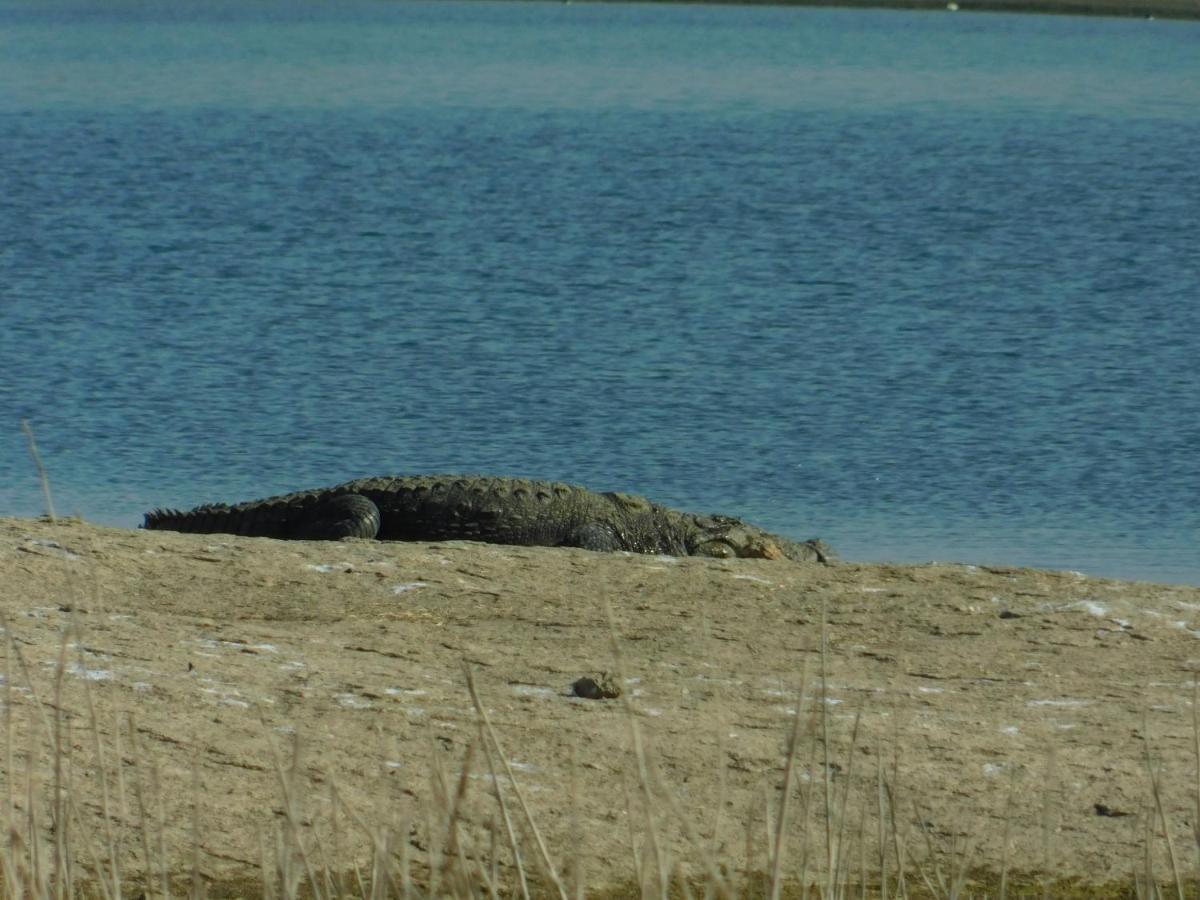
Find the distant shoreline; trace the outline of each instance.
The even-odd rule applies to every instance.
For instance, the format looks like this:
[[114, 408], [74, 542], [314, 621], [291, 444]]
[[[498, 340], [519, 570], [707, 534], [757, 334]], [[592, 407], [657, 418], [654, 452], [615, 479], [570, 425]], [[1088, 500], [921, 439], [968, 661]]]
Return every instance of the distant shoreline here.
[[[877, 9], [896, 9], [941, 11], [1020, 13], [1095, 16], [1128, 18], [1200, 20], [1200, 0], [650, 0], [663, 3], [679, 2], [730, 5], [758, 5]], [[620, 2], [620, 0], [598, 0], [598, 2]]]

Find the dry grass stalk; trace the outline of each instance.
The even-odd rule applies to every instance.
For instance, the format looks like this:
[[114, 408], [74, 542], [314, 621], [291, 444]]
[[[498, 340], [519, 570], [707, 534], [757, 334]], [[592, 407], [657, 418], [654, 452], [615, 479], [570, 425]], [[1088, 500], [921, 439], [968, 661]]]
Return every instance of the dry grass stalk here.
[[[495, 749], [509, 783], [511, 784], [526, 824], [533, 836], [545, 875], [550, 881], [560, 900], [567, 900], [566, 890], [552, 861], [544, 839], [529, 808], [519, 783], [514, 776], [509, 762], [486, 710], [479, 697], [472, 672], [469, 666], [463, 665], [468, 691], [477, 714], [483, 726], [487, 739]], [[497, 786], [497, 797], [501, 793]]]
[[47, 471], [44, 466], [37, 448], [33, 430], [27, 419], [22, 419], [20, 425], [22, 432], [26, 435], [29, 451], [37, 471], [46, 506], [47, 514], [51, 522], [57, 522], [54, 505], [52, 499]]
[[783, 887], [783, 873], [784, 839], [789, 821], [790, 804], [795, 765], [800, 739], [802, 714], [806, 693], [806, 671], [801, 679], [801, 684], [792, 718], [791, 731], [787, 740], [783, 780], [771, 851], [769, 893], [770, 900], [779, 900]]
[[1193, 676], [1193, 686], [1191, 707], [1192, 713], [1194, 810], [1192, 830], [1196, 853], [1196, 896], [1200, 898], [1200, 680]]

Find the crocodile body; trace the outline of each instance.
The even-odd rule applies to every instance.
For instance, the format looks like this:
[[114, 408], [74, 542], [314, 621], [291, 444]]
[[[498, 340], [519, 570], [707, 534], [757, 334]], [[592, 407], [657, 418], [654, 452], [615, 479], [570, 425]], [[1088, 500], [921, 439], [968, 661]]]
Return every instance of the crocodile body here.
[[322, 540], [355, 537], [395, 541], [471, 540], [503, 544], [579, 547], [592, 550], [725, 557], [788, 558], [799, 561], [830, 562], [834, 554], [819, 540], [797, 542], [767, 532], [729, 516], [692, 514], [664, 507], [639, 496], [615, 492], [600, 493], [565, 483], [485, 476], [432, 475], [369, 477], [328, 488], [302, 491], [232, 505], [210, 504], [187, 511], [157, 509], [145, 516], [144, 528], [199, 533], [226, 533], [282, 539]]

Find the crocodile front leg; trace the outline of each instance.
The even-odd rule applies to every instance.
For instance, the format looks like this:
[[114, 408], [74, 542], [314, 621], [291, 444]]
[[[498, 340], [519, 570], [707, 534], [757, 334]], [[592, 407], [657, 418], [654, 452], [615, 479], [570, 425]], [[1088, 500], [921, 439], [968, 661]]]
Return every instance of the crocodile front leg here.
[[627, 549], [615, 528], [608, 524], [597, 522], [588, 522], [572, 530], [561, 543], [560, 546], [576, 547], [589, 550], [603, 552], [613, 552]]

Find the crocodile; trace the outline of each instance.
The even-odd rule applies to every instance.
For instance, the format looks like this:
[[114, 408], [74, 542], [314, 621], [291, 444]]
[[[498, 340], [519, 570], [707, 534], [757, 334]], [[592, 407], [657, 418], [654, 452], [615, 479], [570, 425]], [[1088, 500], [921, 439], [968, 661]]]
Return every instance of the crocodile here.
[[630, 493], [594, 491], [567, 483], [476, 475], [416, 475], [360, 478], [332, 487], [300, 491], [237, 504], [208, 504], [186, 511], [158, 508], [146, 514], [143, 528], [196, 533], [225, 533], [282, 539], [331, 540], [353, 537], [389, 541], [472, 540], [499, 544], [576, 547], [592, 550], [717, 557], [784, 558], [805, 562], [833, 562], [834, 554], [821, 540], [795, 541], [770, 533], [731, 516], [694, 514], [672, 509]]

